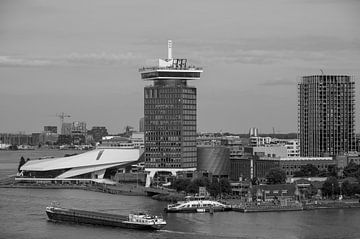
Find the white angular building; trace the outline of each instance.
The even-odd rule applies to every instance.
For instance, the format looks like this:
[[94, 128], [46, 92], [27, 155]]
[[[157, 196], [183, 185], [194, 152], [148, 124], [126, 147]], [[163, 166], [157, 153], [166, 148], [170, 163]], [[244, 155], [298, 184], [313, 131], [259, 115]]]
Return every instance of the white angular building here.
[[23, 181], [84, 181], [107, 182], [109, 178], [110, 170], [114, 170], [125, 165], [135, 163], [139, 158], [139, 149], [131, 147], [127, 148], [111, 148], [97, 149], [80, 154], [68, 157], [33, 160], [32, 160], [25, 163], [21, 168], [20, 176], [16, 180]]

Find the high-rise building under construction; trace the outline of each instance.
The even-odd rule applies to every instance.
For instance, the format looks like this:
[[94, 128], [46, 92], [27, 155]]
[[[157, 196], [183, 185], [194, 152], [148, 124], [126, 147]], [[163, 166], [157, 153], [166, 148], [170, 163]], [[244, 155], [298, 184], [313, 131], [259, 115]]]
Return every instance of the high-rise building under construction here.
[[344, 75], [315, 75], [311, 76], [303, 76], [298, 85], [298, 122], [300, 145], [300, 155], [313, 157], [338, 155], [355, 150], [355, 83], [351, 76]]

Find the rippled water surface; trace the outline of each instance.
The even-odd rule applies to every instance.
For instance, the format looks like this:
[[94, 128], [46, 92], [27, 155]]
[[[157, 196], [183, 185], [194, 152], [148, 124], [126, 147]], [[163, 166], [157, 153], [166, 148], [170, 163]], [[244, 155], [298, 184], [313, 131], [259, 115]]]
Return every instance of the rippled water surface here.
[[[166, 204], [146, 197], [115, 195], [79, 190], [47, 189], [15, 189], [0, 188], [0, 238], [57, 238], [61, 239], [68, 238], [85, 238], [89, 239], [108, 238], [192, 238], [200, 239], [205, 238], [294, 238], [360, 238], [360, 209], [350, 210], [327, 210], [272, 213], [257, 213], [245, 214], [237, 212], [224, 212], [211, 215], [207, 213], [189, 214], [164, 214], [163, 209]], [[108, 227], [49, 222], [45, 213], [45, 208], [51, 201], [59, 201], [63, 207], [67, 207], [123, 214], [136, 210], [145, 210], [154, 214], [163, 214], [168, 223], [164, 230], [156, 232], [148, 232]], [[0, 151], [0, 176], [16, 172], [19, 154], [12, 155], [9, 151]], [[11, 165], [15, 166], [14, 170]]]

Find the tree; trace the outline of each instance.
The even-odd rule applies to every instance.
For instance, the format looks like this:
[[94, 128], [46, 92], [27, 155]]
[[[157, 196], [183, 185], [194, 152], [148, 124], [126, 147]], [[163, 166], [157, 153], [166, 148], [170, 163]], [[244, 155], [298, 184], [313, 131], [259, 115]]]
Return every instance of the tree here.
[[344, 169], [343, 174], [344, 172], [344, 177], [354, 177], [358, 179], [359, 181], [360, 177], [360, 165], [358, 165], [351, 161]]
[[335, 177], [329, 177], [324, 183], [322, 187], [322, 191], [323, 195], [328, 196], [334, 197], [334, 196], [339, 194], [340, 193], [340, 189], [338, 181]]
[[232, 192], [230, 183], [228, 179], [226, 178], [222, 178], [221, 180], [220, 178], [221, 193], [228, 194], [230, 194]]
[[24, 157], [22, 156], [19, 162], [18, 171], [19, 172], [20, 172], [20, 168], [26, 163]]
[[299, 171], [294, 172], [294, 176], [297, 177], [313, 177], [318, 175], [319, 173], [319, 169], [315, 166], [311, 164], [306, 164], [301, 166]]
[[210, 185], [209, 185], [207, 189], [210, 194], [210, 195], [215, 197], [219, 195], [220, 193], [223, 194], [229, 194], [232, 192], [230, 183], [229, 183], [228, 179], [224, 178], [220, 178], [222, 179], [214, 179]]
[[190, 179], [184, 179], [178, 178], [180, 179], [176, 179], [172, 184], [171, 187], [177, 190], [177, 192], [185, 191], [188, 186], [190, 185], [191, 181]]
[[270, 170], [266, 176], [267, 182], [269, 184], [281, 184], [286, 182], [286, 175], [285, 171], [284, 171], [279, 168], [272, 168], [274, 169], [270, 169]]
[[351, 184], [348, 180], [345, 180], [341, 185], [342, 193], [347, 196], [350, 196], [354, 194], [353, 190], [353, 186]]
[[360, 184], [358, 183], [352, 183], [347, 180], [345, 180], [341, 185], [341, 189], [343, 194], [347, 196], [353, 196], [360, 193]]
[[337, 166], [335, 165], [329, 165], [327, 169], [328, 175], [328, 176], [332, 177], [336, 177], [337, 179], [338, 175], [338, 171], [339, 171]]
[[259, 185], [259, 179], [257, 177], [253, 177], [253, 179], [251, 181], [252, 185]]
[[208, 178], [202, 177], [204, 178], [198, 178], [192, 181], [191, 182], [186, 188], [186, 192], [193, 193], [198, 193], [199, 191], [199, 187], [204, 187], [208, 188], [210, 184], [210, 182]]

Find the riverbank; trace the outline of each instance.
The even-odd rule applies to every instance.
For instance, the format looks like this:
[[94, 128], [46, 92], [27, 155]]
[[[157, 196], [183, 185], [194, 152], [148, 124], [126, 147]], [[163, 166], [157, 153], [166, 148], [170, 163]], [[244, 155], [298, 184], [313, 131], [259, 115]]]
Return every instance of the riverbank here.
[[14, 176], [0, 179], [0, 188], [18, 188], [41, 189], [79, 189], [83, 190], [113, 194], [135, 196], [149, 196], [156, 200], [163, 201], [172, 201], [183, 200], [185, 195], [179, 194], [172, 190], [153, 188], [147, 188], [141, 185], [136, 184], [132, 183], [117, 183], [113, 185], [106, 184], [94, 182], [92, 183], [73, 183], [65, 182], [61, 183], [41, 182], [24, 182], [16, 181]]
[[63, 183], [65, 184], [57, 183], [24, 183], [15, 181], [15, 177], [4, 178], [0, 179], [0, 188], [18, 188], [41, 189], [78, 189], [90, 191], [100, 192], [112, 194], [132, 195], [135, 196], [147, 196], [147, 194], [144, 187], [131, 184], [126, 184], [108, 185], [93, 183], [95, 184], [75, 184]]
[[360, 208], [360, 204], [359, 200], [340, 200], [342, 201], [336, 200], [338, 201], [317, 201], [316, 203], [308, 204], [304, 204], [304, 210], [308, 210], [327, 209], [343, 209]]

